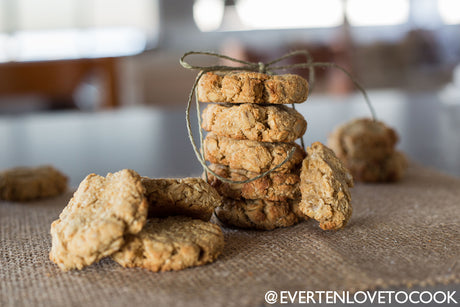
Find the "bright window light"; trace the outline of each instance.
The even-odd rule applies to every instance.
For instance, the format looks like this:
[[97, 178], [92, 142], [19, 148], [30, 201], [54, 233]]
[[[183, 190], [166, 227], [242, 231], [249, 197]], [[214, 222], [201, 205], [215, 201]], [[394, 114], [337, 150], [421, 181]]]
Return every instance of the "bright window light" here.
[[130, 27], [115, 27], [111, 28], [93, 28], [86, 31], [82, 32], [79, 38], [80, 48], [86, 46], [80, 50], [84, 50], [88, 57], [95, 57], [116, 56], [131, 55], [139, 53], [143, 51], [147, 42], [147, 38], [144, 32], [138, 28]]
[[407, 22], [409, 15], [409, 0], [348, 0], [346, 6], [346, 12], [349, 23], [353, 26], [386, 26], [403, 24]]
[[[159, 0], [132, 0], [128, 1], [124, 0], [93, 0], [88, 1], [89, 7], [83, 7], [92, 13], [88, 13], [89, 26], [94, 27], [127, 27], [125, 26], [136, 27], [142, 29], [150, 29], [158, 26], [159, 12]], [[73, 0], [78, 2], [78, 0]], [[80, 2], [85, 2], [80, 0]]]
[[38, 1], [34, 0], [16, 0], [17, 8], [17, 26], [19, 30], [34, 30], [62, 28], [71, 28], [75, 22], [73, 11], [75, 11], [76, 7], [74, 2], [69, 0], [42, 0]]
[[460, 24], [460, 0], [438, 0], [438, 7], [440, 15], [442, 19], [445, 24]]
[[236, 10], [243, 24], [250, 29], [278, 29], [301, 28], [324, 27], [334, 27], [343, 24], [343, 6], [341, 0], [242, 0], [236, 1]]
[[199, 29], [203, 32], [215, 31], [220, 27], [222, 20], [224, 12], [224, 0], [195, 0], [193, 7], [193, 15], [195, 22]]
[[22, 61], [33, 61], [45, 59], [50, 59], [54, 60], [68, 58], [76, 58], [78, 54], [76, 44], [78, 33], [74, 28], [73, 30], [25, 31], [17, 32], [13, 37], [15, 44], [16, 53], [15, 54], [15, 60]]
[[[8, 0], [0, 0], [0, 62], [11, 61], [37, 61], [101, 57], [124, 56], [136, 54], [145, 50], [148, 41], [151, 47], [156, 44], [159, 30], [159, 0], [83, 0], [22, 0], [10, 1], [10, 5], [4, 5]], [[8, 20], [1, 16], [9, 16]]]
[[8, 58], [8, 51], [7, 53], [8, 47], [8, 40], [9, 36], [5, 34], [0, 34], [0, 62], [5, 62]]
[[[142, 52], [146, 46], [147, 38], [144, 32], [136, 28], [122, 27], [115, 28], [92, 28], [84, 30], [73, 29], [63, 30], [35, 31], [24, 31], [18, 32], [10, 38], [14, 43], [14, 60], [19, 61], [32, 61], [85, 58], [119, 56], [136, 54]], [[0, 52], [0, 62], [5, 60]], [[2, 46], [0, 37], [0, 50]]]

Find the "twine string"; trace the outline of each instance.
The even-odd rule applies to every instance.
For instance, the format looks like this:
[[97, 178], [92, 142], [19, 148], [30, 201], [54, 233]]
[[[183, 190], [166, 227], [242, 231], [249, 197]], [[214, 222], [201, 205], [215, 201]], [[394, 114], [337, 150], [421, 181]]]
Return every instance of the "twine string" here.
[[[258, 175], [250, 179], [241, 181], [236, 181], [228, 179], [219, 175], [209, 168], [205, 160], [199, 103], [196, 88], [201, 77], [207, 72], [222, 71], [250, 71], [271, 74], [275, 71], [291, 69], [309, 69], [309, 79], [310, 87], [309, 96], [315, 84], [315, 68], [318, 67], [339, 69], [349, 77], [353, 84], [363, 95], [373, 119], [376, 120], [376, 115], [374, 109], [366, 92], [359, 82], [344, 68], [337, 64], [329, 62], [314, 62], [309, 52], [305, 50], [295, 50], [267, 63], [260, 62], [256, 63], [242, 60], [213, 52], [195, 51], [186, 52], [180, 59], [180, 64], [185, 68], [192, 70], [200, 70], [195, 80], [188, 98], [186, 112], [186, 124], [189, 138], [196, 156], [203, 168], [205, 173], [206, 181], [208, 176], [208, 172], [220, 180], [227, 183], [238, 184], [248, 183], [261, 178], [282, 167], [285, 163], [291, 159], [296, 149], [295, 146], [289, 151], [287, 156], [282, 162], [271, 169]], [[185, 58], [191, 55], [203, 55], [215, 57], [228, 60], [236, 63], [243, 64], [243, 66], [231, 66], [221, 65], [205, 66], [193, 65], [185, 61]], [[192, 132], [190, 117], [190, 112], [194, 94], [195, 95], [201, 149], [199, 150]], [[283, 60], [298, 55], [304, 55], [306, 58], [306, 62], [277, 66], [272, 66]], [[305, 150], [304, 142], [302, 136], [301, 141], [302, 146]], [[295, 110], [294, 104], [292, 105]]]
[[[309, 90], [307, 96], [307, 100], [313, 90], [315, 82], [315, 71], [313, 68], [309, 68]], [[299, 54], [303, 54], [306, 58], [307, 64], [309, 64], [313, 63], [313, 58], [310, 53], [306, 50], [298, 50], [294, 52], [293, 51], [293, 55]], [[304, 150], [306, 150], [304, 140], [304, 136], [303, 134], [300, 138], [301, 146]], [[282, 57], [271, 62], [272, 64], [280, 61], [287, 57], [285, 56]], [[293, 102], [292, 107], [295, 111], [296, 109], [295, 104]]]
[[186, 124], [189, 138], [191, 142], [193, 149], [198, 160], [202, 166], [204, 170], [206, 179], [207, 181], [208, 172], [220, 180], [227, 183], [240, 184], [248, 183], [266, 176], [277, 169], [281, 167], [288, 161], [291, 159], [296, 149], [295, 144], [289, 152], [285, 160], [284, 160], [273, 168], [267, 171], [262, 173], [257, 176], [247, 180], [240, 181], [236, 181], [228, 179], [219, 175], [209, 168], [209, 167], [206, 163], [204, 156], [204, 152], [203, 139], [201, 127], [201, 119], [200, 115], [199, 102], [196, 98], [197, 116], [200, 134], [200, 138], [201, 150], [198, 149], [194, 136], [193, 136], [190, 118], [191, 103], [196, 90], [197, 85], [199, 81], [205, 72], [206, 71], [201, 71], [196, 78], [189, 96], [186, 111]]

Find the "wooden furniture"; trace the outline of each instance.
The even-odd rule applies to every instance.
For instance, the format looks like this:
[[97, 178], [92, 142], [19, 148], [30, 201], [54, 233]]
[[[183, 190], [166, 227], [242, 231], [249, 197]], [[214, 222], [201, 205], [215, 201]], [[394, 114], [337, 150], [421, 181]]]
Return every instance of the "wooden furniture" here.
[[53, 104], [60, 103], [73, 103], [72, 95], [79, 84], [90, 74], [98, 74], [101, 78], [102, 101], [101, 105], [105, 108], [111, 108], [119, 105], [116, 65], [118, 58], [95, 58], [93, 59], [81, 59], [65, 60], [30, 62], [12, 62], [0, 63], [0, 96], [5, 96], [35, 94], [48, 98]]

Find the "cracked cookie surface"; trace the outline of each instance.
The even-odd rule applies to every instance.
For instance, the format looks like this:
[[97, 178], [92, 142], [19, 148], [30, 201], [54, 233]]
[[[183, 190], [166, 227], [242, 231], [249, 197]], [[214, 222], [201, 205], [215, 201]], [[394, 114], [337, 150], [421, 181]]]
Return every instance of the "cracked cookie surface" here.
[[319, 142], [315, 142], [311, 146], [307, 148], [307, 155], [302, 164], [300, 189], [302, 194], [302, 200], [299, 206], [300, 211], [306, 215], [320, 222], [320, 227], [325, 230], [339, 229], [345, 226], [351, 217], [352, 211], [351, 196], [349, 188], [353, 186], [353, 179], [350, 173], [336, 156], [333, 151]]
[[213, 187], [200, 178], [162, 179], [154, 179], [143, 177], [142, 182], [146, 190], [146, 195], [149, 205], [149, 216], [154, 217], [163, 217], [173, 215], [183, 215], [201, 219], [205, 221], [209, 221], [215, 208], [221, 205], [221, 197]]
[[229, 105], [211, 104], [204, 109], [202, 115], [202, 128], [207, 131], [213, 132], [219, 135], [236, 139], [266, 142], [292, 142], [301, 137], [305, 132], [307, 128], [307, 123], [303, 116], [294, 109], [283, 106], [264, 106], [253, 104]]
[[[237, 184], [239, 183], [227, 183], [220, 180], [208, 172], [208, 181], [222, 196], [234, 199], [261, 199], [273, 201], [284, 201], [290, 199], [298, 199], [301, 197], [299, 185], [300, 183], [300, 164], [298, 168], [291, 173], [284, 173], [273, 172], [263, 177], [247, 183]], [[260, 174], [254, 173], [243, 170], [239, 170], [231, 169], [227, 166], [215, 164], [211, 164], [210, 168], [220, 176], [235, 181], [244, 181], [255, 177]]]
[[204, 142], [204, 148], [205, 158], [212, 163], [226, 165], [233, 169], [242, 169], [256, 173], [262, 173], [273, 168], [282, 162], [287, 158], [290, 151], [295, 148], [293, 157], [275, 171], [283, 173], [290, 172], [294, 167], [302, 161], [305, 156], [305, 152], [300, 146], [295, 143], [277, 143], [261, 142], [246, 140], [237, 140], [230, 138], [219, 136], [213, 133], [208, 133]]
[[117, 252], [112, 255], [112, 258], [121, 265], [125, 267], [141, 267], [155, 272], [160, 271], [181, 270], [189, 267], [202, 265], [212, 262], [222, 253], [224, 246], [224, 236], [219, 226], [215, 224], [197, 219], [180, 216], [174, 216], [163, 219], [157, 218], [149, 219], [141, 232], [136, 235], [128, 235], [126, 238], [126, 244]]
[[198, 98], [200, 102], [233, 103], [252, 103], [283, 104], [302, 103], [307, 99], [309, 89], [308, 82], [303, 78], [297, 75], [292, 74], [278, 75], [271, 75], [255, 72], [242, 72], [218, 73], [208, 72], [200, 78], [197, 88]]
[[125, 234], [136, 234], [141, 230], [146, 221], [148, 205], [144, 196], [145, 190], [137, 173], [131, 170], [123, 170], [112, 174], [110, 172], [105, 178], [95, 174], [88, 175], [81, 183], [71, 199], [60, 215], [58, 220], [54, 221], [51, 226], [52, 246], [49, 256], [62, 270], [81, 269], [111, 254], [120, 249], [124, 242]]
[[67, 190], [67, 177], [59, 171], [51, 166], [41, 166], [37, 167], [18, 167], [0, 172], [0, 199], [14, 201], [30, 201], [59, 195], [63, 193]]
[[282, 227], [288, 227], [308, 218], [299, 209], [299, 200], [294, 201], [276, 202], [268, 201], [259, 199], [257, 200], [237, 200], [228, 198], [224, 198], [222, 206], [216, 209], [216, 216], [222, 223], [227, 225], [242, 228], [265, 230], [271, 230]]

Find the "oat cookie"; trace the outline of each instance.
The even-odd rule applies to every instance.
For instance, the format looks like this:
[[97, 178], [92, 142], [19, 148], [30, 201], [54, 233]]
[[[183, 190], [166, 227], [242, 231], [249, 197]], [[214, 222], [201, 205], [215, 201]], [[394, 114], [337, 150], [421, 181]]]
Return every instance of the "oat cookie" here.
[[283, 106], [263, 106], [255, 104], [227, 105], [215, 104], [211, 104], [203, 110], [202, 117], [202, 129], [213, 132], [218, 135], [243, 140], [249, 140], [265, 142], [293, 142], [304, 134], [307, 127], [307, 123], [303, 116], [294, 109]]
[[328, 138], [328, 144], [338, 157], [343, 160], [350, 159], [355, 159], [378, 160], [384, 159], [393, 153], [394, 147], [398, 140], [395, 130], [387, 126], [382, 122], [366, 118], [360, 118], [347, 123], [337, 128]]
[[[273, 172], [259, 179], [244, 184], [228, 183], [221, 181], [210, 173], [208, 173], [208, 181], [222, 196], [234, 199], [261, 199], [273, 201], [285, 201], [291, 199], [298, 199], [301, 197], [299, 185], [300, 183], [300, 165], [294, 173], [284, 173]], [[236, 181], [244, 181], [255, 177], [259, 175], [258, 173], [253, 173], [243, 170], [237, 170], [231, 169], [227, 166], [215, 164], [211, 164], [209, 168], [221, 176]]]
[[208, 72], [201, 77], [197, 87], [198, 98], [200, 102], [233, 103], [252, 103], [283, 104], [302, 103], [307, 99], [309, 90], [308, 83], [305, 79], [297, 75], [290, 74], [280, 75], [270, 75], [254, 72], [232, 72], [224, 74], [219, 73]]
[[300, 146], [295, 143], [275, 143], [261, 142], [246, 140], [237, 140], [230, 138], [219, 136], [209, 132], [204, 142], [204, 150], [206, 159], [212, 163], [226, 165], [233, 169], [242, 169], [256, 173], [262, 173], [273, 168], [285, 160], [292, 148], [296, 148], [292, 158], [275, 171], [282, 173], [290, 172], [296, 165], [300, 163], [305, 156], [305, 152]]
[[307, 155], [302, 164], [300, 189], [302, 194], [302, 200], [299, 206], [300, 211], [306, 215], [320, 222], [320, 228], [327, 230], [338, 229], [344, 227], [350, 218], [352, 213], [351, 196], [349, 188], [353, 186], [353, 179], [351, 175], [336, 156], [333, 151], [319, 142], [315, 142], [311, 146], [307, 148]]
[[261, 200], [236, 200], [228, 198], [224, 198], [223, 205], [216, 209], [216, 216], [221, 222], [227, 225], [242, 228], [265, 230], [272, 230], [276, 228], [291, 226], [307, 218], [298, 208], [299, 200], [280, 202], [276, 202]]
[[152, 179], [144, 177], [142, 183], [146, 189], [146, 195], [149, 205], [149, 216], [154, 217], [163, 217], [173, 215], [183, 215], [201, 219], [205, 221], [209, 221], [215, 208], [221, 205], [221, 197], [216, 190], [202, 179], [198, 178], [166, 179]]
[[371, 161], [355, 159], [351, 159], [345, 160], [345, 165], [350, 171], [356, 181], [369, 182], [392, 182], [399, 181], [403, 176], [408, 165], [407, 159], [404, 154], [398, 151], [395, 151], [389, 156], [381, 161]]
[[58, 265], [62, 270], [81, 269], [119, 250], [124, 243], [126, 234], [136, 234], [141, 230], [147, 218], [148, 203], [144, 196], [145, 190], [137, 173], [131, 170], [123, 170], [113, 174], [109, 173], [106, 178], [95, 174], [88, 175], [81, 183], [71, 199], [60, 215], [58, 220], [54, 221], [51, 226], [52, 246], [50, 253], [50, 259]]
[[224, 246], [224, 236], [219, 226], [215, 224], [192, 218], [180, 216], [175, 216], [162, 219], [156, 218], [148, 220], [141, 232], [136, 235], [128, 235], [125, 244], [119, 251], [112, 255], [112, 258], [121, 265], [125, 267], [141, 267], [155, 272], [160, 271], [181, 270], [189, 267], [203, 265], [207, 263], [212, 262], [222, 253]]
[[67, 177], [59, 171], [51, 166], [40, 166], [38, 167], [18, 167], [0, 172], [0, 199], [14, 201], [29, 201], [43, 198], [56, 196], [63, 193], [67, 190]]

